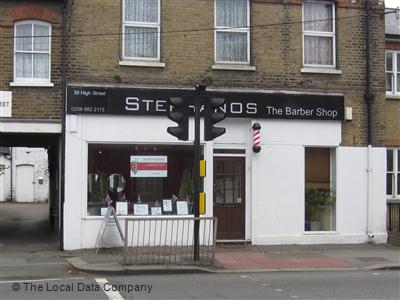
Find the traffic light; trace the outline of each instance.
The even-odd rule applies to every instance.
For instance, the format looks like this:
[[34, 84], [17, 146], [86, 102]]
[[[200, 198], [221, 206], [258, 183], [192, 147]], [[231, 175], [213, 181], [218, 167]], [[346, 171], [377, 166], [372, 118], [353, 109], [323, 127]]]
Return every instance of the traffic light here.
[[204, 139], [207, 141], [213, 140], [213, 139], [222, 135], [225, 133], [226, 129], [222, 127], [214, 127], [214, 123], [215, 124], [225, 119], [225, 113], [220, 110], [225, 103], [225, 98], [205, 98], [204, 125]]
[[[188, 140], [188, 131], [189, 111], [188, 104], [183, 97], [172, 97], [168, 99], [169, 109], [167, 113], [168, 118], [174, 122], [178, 123], [178, 126], [172, 127], [168, 127], [167, 130], [168, 133], [176, 137], [180, 140], [184, 140], [184, 141]], [[171, 107], [173, 109], [171, 112]]]

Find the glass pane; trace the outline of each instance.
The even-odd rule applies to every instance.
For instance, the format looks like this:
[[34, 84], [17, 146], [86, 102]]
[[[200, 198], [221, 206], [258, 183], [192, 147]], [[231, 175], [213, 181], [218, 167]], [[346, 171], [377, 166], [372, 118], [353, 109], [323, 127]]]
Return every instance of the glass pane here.
[[143, 22], [158, 23], [158, 0], [125, 0], [125, 21], [138, 22]]
[[125, 27], [125, 57], [148, 58], [157, 58], [158, 39], [158, 35], [157, 28], [130, 27]]
[[400, 172], [400, 150], [397, 150], [397, 171]]
[[16, 53], [16, 77], [19, 78], [32, 78], [32, 54], [26, 54]]
[[393, 71], [393, 59], [392, 54], [391, 52], [387, 52], [386, 55], [386, 70], [389, 71]]
[[247, 33], [217, 32], [217, 39], [216, 44], [217, 49], [216, 59], [217, 61], [240, 62], [247, 62]]
[[392, 183], [393, 178], [393, 174], [391, 173], [387, 173], [386, 178], [386, 194], [388, 195], [392, 195], [393, 191], [393, 181]]
[[39, 25], [34, 25], [34, 50], [39, 51], [48, 51], [49, 49], [49, 26]]
[[314, 31], [333, 32], [333, 23], [332, 16], [333, 18], [332, 4], [304, 3], [304, 23], [305, 21], [304, 27], [306, 31]]
[[224, 187], [224, 185], [223, 178], [220, 177], [216, 179], [216, 184], [215, 182], [216, 186], [216, 189], [223, 189]]
[[33, 66], [34, 66], [33, 71], [33, 78], [49, 78], [49, 55], [47, 54], [34, 54], [33, 57], [34, 57]]
[[224, 173], [227, 174], [233, 174], [233, 162], [231, 161], [225, 161], [224, 164]]
[[304, 47], [304, 56], [305, 64], [320, 65], [333, 65], [333, 38], [327, 37], [305, 36]]
[[389, 172], [393, 172], [393, 165], [394, 151], [392, 150], [387, 150], [387, 171]]
[[225, 189], [233, 189], [233, 178], [231, 177], [225, 177]]
[[400, 195], [400, 173], [397, 173], [397, 195]]
[[16, 28], [16, 49], [22, 51], [31, 51], [32, 49], [32, 25], [30, 24], [24, 24], [22, 25], [17, 25]]
[[224, 27], [232, 27], [236, 28], [241, 27], [247, 27], [247, 0], [216, 0], [216, 25]]
[[225, 203], [234, 203], [233, 198], [233, 190], [225, 190]]
[[400, 73], [397, 73], [397, 89], [396, 87], [397, 92], [400, 92]]
[[393, 89], [393, 74], [391, 73], [386, 73], [386, 91], [392, 91]]
[[400, 53], [397, 53], [397, 72], [400, 72]]
[[216, 193], [216, 203], [221, 204], [223, 204], [225, 200], [225, 195], [223, 190], [217, 190]]

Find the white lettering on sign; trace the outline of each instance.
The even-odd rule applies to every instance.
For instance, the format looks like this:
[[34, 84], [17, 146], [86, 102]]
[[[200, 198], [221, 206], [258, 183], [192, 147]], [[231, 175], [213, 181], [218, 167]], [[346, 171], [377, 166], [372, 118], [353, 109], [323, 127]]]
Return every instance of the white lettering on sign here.
[[12, 92], [10, 91], [0, 91], [0, 117], [11, 117], [12, 115]]

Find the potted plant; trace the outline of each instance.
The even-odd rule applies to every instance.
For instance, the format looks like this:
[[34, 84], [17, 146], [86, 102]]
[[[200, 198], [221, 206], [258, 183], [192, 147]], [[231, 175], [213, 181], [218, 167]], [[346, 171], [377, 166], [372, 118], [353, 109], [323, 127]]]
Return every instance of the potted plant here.
[[310, 224], [310, 231], [316, 231], [320, 230], [320, 215], [321, 209], [326, 207], [332, 205], [334, 199], [330, 190], [326, 189], [308, 188], [305, 193], [305, 206], [308, 217]]

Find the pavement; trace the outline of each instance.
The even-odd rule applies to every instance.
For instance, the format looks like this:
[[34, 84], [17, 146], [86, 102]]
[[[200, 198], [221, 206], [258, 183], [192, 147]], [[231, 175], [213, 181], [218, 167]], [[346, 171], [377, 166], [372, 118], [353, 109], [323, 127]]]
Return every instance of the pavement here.
[[[132, 265], [124, 264], [123, 257], [123, 248], [113, 248], [101, 249], [98, 253], [93, 249], [70, 251], [57, 251], [58, 244], [55, 233], [50, 230], [46, 218], [46, 205], [42, 203], [42, 209], [37, 205], [22, 205], [0, 204], [0, 279], [9, 278], [34, 277], [40, 273], [44, 276], [68, 275], [79, 272], [128, 274], [165, 273], [222, 272], [254, 272], [277, 271], [306, 271], [329, 270], [372, 270], [393, 269], [400, 270], [400, 247], [393, 246], [386, 244], [351, 244], [299, 245], [259, 246], [244, 244], [217, 244], [214, 264], [204, 266], [193, 264], [180, 265], [168, 264], [151, 265], [143, 264]], [[21, 219], [21, 212], [29, 212], [28, 216]]]
[[123, 248], [100, 249], [98, 253], [93, 249], [70, 251], [61, 251], [45, 249], [38, 249], [44, 245], [39, 245], [36, 250], [29, 248], [16, 250], [15, 246], [10, 252], [6, 248], [1, 252], [0, 261], [2, 278], [34, 277], [34, 273], [29, 276], [30, 267], [34, 269], [50, 267], [51, 272], [56, 272], [58, 268], [64, 270], [66, 274], [81, 272], [89, 273], [128, 274], [154, 274], [177, 273], [195, 273], [208, 272], [212, 273], [231, 272], [266, 272], [289, 271], [348, 270], [400, 270], [400, 248], [384, 244], [321, 245], [296, 245], [272, 246], [231, 245], [226, 244], [216, 246], [215, 265], [202, 266], [193, 264], [187, 265], [162, 264], [158, 265], [128, 265], [123, 263]]

